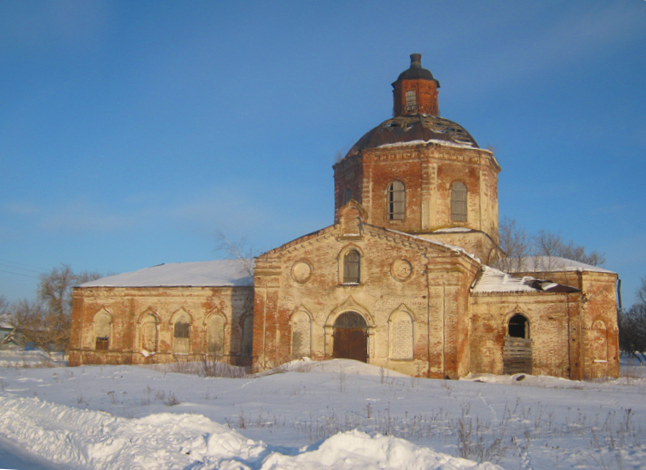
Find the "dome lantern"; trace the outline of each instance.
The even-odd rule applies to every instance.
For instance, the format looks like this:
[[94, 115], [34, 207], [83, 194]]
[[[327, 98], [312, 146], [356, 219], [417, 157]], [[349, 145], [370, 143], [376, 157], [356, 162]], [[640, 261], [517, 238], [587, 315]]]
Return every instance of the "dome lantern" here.
[[398, 79], [393, 83], [394, 117], [421, 114], [427, 114], [435, 116], [439, 116], [438, 95], [439, 81], [435, 79], [429, 70], [422, 68], [421, 63], [421, 54], [417, 53], [410, 54], [411, 62], [410, 67], [399, 75]]

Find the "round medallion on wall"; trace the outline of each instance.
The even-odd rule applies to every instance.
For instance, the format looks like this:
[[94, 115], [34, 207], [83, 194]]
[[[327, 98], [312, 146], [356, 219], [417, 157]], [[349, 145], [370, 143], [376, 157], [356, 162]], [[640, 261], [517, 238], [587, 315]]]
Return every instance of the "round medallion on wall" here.
[[404, 281], [410, 277], [413, 269], [411, 264], [409, 261], [402, 259], [398, 259], [393, 262], [391, 266], [391, 271], [392, 275], [395, 279], [400, 281]]
[[293, 265], [292, 271], [292, 275], [295, 281], [300, 283], [304, 283], [308, 281], [311, 275], [311, 268], [308, 263], [303, 261], [299, 261]]

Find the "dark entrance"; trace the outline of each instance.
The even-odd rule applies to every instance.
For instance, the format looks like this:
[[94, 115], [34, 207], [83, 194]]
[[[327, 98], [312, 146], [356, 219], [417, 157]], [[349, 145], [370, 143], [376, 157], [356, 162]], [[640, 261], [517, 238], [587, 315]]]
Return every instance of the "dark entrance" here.
[[503, 374], [532, 373], [532, 348], [529, 327], [529, 322], [526, 317], [520, 314], [516, 314], [509, 320], [508, 327], [508, 334], [505, 340], [503, 355]]
[[363, 317], [355, 312], [349, 312], [341, 314], [335, 321], [333, 337], [334, 338], [333, 349], [333, 358], [344, 358], [367, 362], [367, 325]]

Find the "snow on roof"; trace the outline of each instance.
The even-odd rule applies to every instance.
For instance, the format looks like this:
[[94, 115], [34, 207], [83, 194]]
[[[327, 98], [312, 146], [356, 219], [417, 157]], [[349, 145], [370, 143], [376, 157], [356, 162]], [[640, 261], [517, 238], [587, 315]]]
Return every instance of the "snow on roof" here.
[[481, 292], [493, 293], [494, 292], [557, 292], [564, 293], [579, 292], [579, 290], [573, 287], [535, 278], [530, 276], [516, 277], [491, 267], [487, 266], [483, 266], [483, 271], [480, 277], [472, 288], [472, 292], [476, 293]]
[[491, 267], [487, 266], [483, 266], [483, 273], [472, 288], [472, 292], [535, 292], [538, 291], [526, 282], [535, 279], [524, 277], [515, 277]]
[[433, 233], [461, 233], [474, 231], [472, 229], [464, 227], [454, 227], [452, 228], [447, 228], [435, 230]]
[[403, 142], [389, 143], [380, 145], [375, 148], [385, 148], [407, 146], [411, 145], [424, 144], [434, 144], [453, 147], [478, 149], [478, 147], [469, 142], [460, 143], [437, 139], [421, 140], [415, 140]]
[[477, 263], [481, 263], [481, 260], [473, 254], [466, 251], [461, 247], [448, 244], [427, 238], [417, 235], [412, 235], [408, 233], [398, 231], [390, 229], [384, 228], [384, 230], [408, 237], [413, 238], [417, 240], [421, 240], [432, 244], [444, 247], [456, 252], [462, 253], [476, 261]]
[[244, 265], [249, 261], [249, 265], [253, 268], [253, 260], [215, 260], [213, 261], [164, 264], [131, 272], [110, 276], [84, 283], [77, 287], [133, 287], [184, 286], [205, 287], [228, 286], [253, 286], [253, 279]]
[[541, 272], [564, 271], [586, 271], [593, 272], [614, 273], [613, 271], [607, 270], [600, 267], [560, 257], [548, 256], [535, 256], [518, 259], [506, 259], [500, 260], [495, 264], [498, 266], [503, 266], [508, 263], [510, 266], [514, 266], [514, 271], [519, 272]]

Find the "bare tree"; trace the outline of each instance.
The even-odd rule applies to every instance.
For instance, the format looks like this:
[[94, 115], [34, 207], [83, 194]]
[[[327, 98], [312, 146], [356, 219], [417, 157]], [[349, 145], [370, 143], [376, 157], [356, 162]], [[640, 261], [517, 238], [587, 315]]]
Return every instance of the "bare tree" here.
[[[72, 299], [73, 286], [102, 277], [99, 273], [86, 271], [76, 274], [69, 265], [62, 264], [58, 267], [54, 267], [49, 273], [41, 275], [37, 290], [37, 301], [41, 303], [39, 310], [33, 305], [22, 305], [21, 309], [25, 312], [31, 312], [29, 319], [23, 329], [26, 335], [36, 338], [49, 337], [38, 341], [31, 341], [42, 347], [44, 340], [47, 344], [45, 348], [48, 352], [50, 348], [65, 349], [69, 341], [71, 325]], [[45, 331], [39, 332], [33, 331], [36, 327]]]
[[520, 228], [515, 220], [504, 217], [500, 225], [499, 236], [499, 242], [501, 250], [505, 253], [506, 257], [500, 260], [500, 269], [509, 272], [520, 271], [523, 259], [530, 255], [530, 242], [527, 236], [524, 228]]
[[535, 235], [527, 236], [525, 229], [520, 227], [514, 219], [505, 218], [500, 222], [499, 235], [499, 245], [506, 257], [498, 261], [498, 267], [507, 272], [533, 271], [538, 266], [530, 266], [528, 262], [523, 260], [533, 257], [542, 257], [540, 264], [542, 270], [549, 270], [553, 268], [551, 258], [560, 257], [596, 266], [603, 265], [606, 257], [596, 251], [587, 252], [583, 246], [575, 244], [573, 240], [565, 241], [561, 235], [549, 231], [541, 230]]
[[254, 273], [254, 259], [256, 256], [252, 247], [250, 247], [245, 237], [242, 238], [235, 242], [229, 240], [223, 232], [218, 231], [216, 235], [216, 239], [218, 243], [216, 247], [216, 250], [222, 251], [231, 257], [238, 260], [242, 265], [249, 276], [253, 277]]
[[641, 279], [641, 286], [637, 291], [637, 300], [630, 309], [619, 311], [619, 345], [622, 352], [632, 355], [638, 358], [642, 363], [642, 359], [646, 360], [646, 277]]
[[596, 266], [605, 264], [605, 257], [601, 254], [595, 251], [587, 253], [583, 246], [575, 244], [573, 240], [567, 241], [563, 240], [560, 234], [555, 234], [548, 231], [540, 230], [532, 239], [534, 246], [534, 256], [560, 257]]

